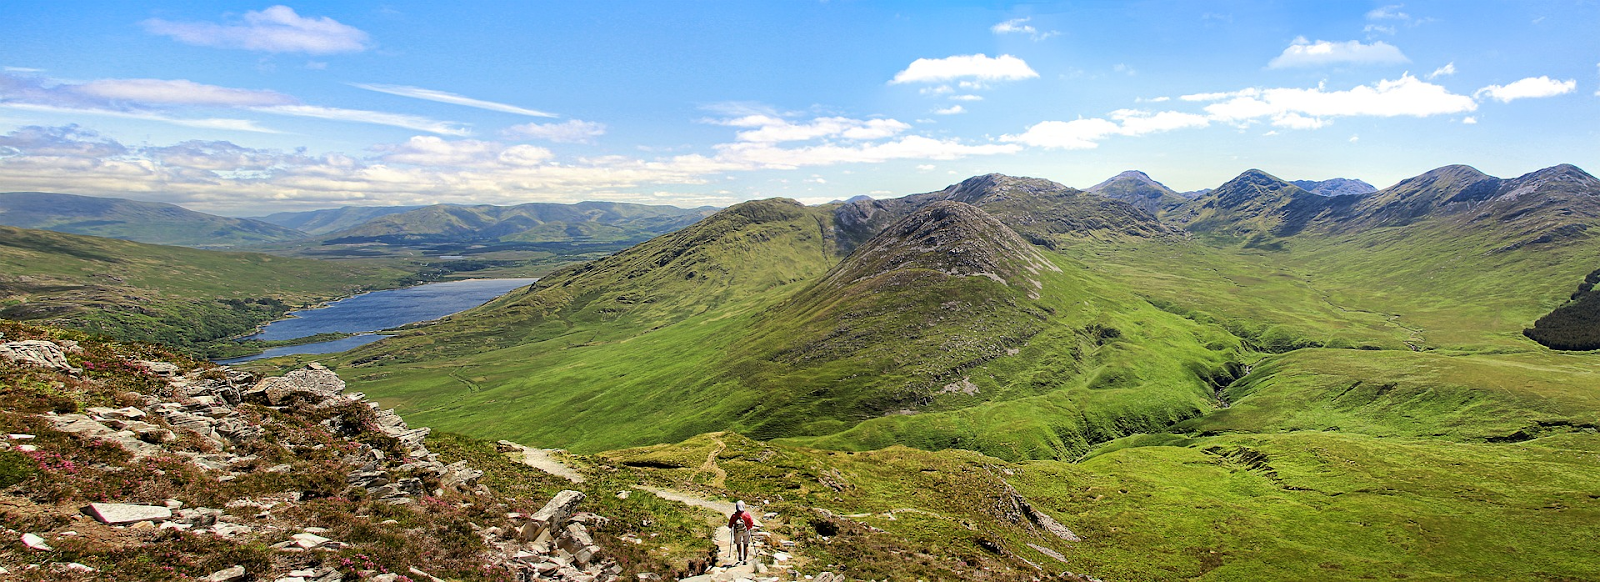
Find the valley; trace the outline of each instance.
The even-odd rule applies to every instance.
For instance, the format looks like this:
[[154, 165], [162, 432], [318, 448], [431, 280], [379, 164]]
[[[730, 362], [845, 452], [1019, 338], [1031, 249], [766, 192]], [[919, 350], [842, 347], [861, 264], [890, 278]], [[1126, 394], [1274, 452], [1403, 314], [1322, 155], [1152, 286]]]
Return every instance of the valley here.
[[[549, 269], [535, 282], [482, 305], [336, 355], [294, 355], [238, 365], [270, 374], [324, 361], [355, 389], [462, 443], [505, 441], [564, 450], [581, 475], [627, 471], [632, 488], [668, 487], [697, 500], [758, 499], [785, 516], [807, 564], [832, 564], [856, 577], [1025, 579], [1045, 571], [1113, 580], [1418, 577], [1586, 578], [1600, 575], [1600, 562], [1585, 559], [1595, 538], [1594, 453], [1600, 450], [1600, 358], [1539, 345], [1535, 322], [1584, 321], [1599, 245], [1584, 231], [1600, 210], [1600, 182], [1569, 165], [1506, 181], [1452, 165], [1368, 194], [1313, 193], [1255, 169], [1190, 200], [1133, 171], [1084, 192], [1045, 180], [989, 174], [930, 193], [809, 206], [781, 198], [745, 202], [606, 256]], [[233, 275], [233, 282], [286, 265], [302, 294], [315, 289], [317, 268], [394, 277], [395, 262], [211, 252], [16, 230], [17, 249], [67, 250], [85, 266], [53, 275], [63, 282], [136, 252], [170, 261], [278, 263]], [[119, 281], [195, 298], [240, 291], [196, 278], [161, 279], [153, 262]]]

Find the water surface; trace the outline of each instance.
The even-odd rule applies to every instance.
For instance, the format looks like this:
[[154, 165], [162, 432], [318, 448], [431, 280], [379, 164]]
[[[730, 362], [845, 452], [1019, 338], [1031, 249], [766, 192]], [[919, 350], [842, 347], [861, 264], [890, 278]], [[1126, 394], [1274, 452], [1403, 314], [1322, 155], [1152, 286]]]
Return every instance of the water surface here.
[[261, 332], [242, 339], [285, 340], [332, 332], [345, 333], [361, 333], [378, 331], [416, 322], [435, 319], [475, 307], [517, 288], [529, 285], [538, 279], [532, 278], [510, 279], [477, 279], [427, 284], [413, 287], [372, 292], [337, 301], [321, 308], [291, 312], [291, 317], [268, 324]]
[[268, 324], [259, 333], [243, 338], [269, 341], [294, 339], [329, 332], [361, 334], [335, 340], [266, 349], [262, 354], [216, 361], [220, 364], [230, 364], [285, 355], [337, 353], [377, 341], [389, 336], [370, 333], [411, 323], [436, 319], [475, 307], [513, 290], [534, 283], [537, 278], [514, 278], [510, 279], [478, 279], [428, 284], [413, 287], [372, 292], [337, 301], [320, 308], [291, 312], [291, 317]]

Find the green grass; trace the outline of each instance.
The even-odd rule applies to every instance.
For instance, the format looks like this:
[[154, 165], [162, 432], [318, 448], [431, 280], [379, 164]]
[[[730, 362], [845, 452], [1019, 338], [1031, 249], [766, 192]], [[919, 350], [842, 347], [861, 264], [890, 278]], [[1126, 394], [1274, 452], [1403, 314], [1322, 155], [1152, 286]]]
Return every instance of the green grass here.
[[319, 261], [278, 257], [256, 253], [216, 252], [0, 226], [0, 293], [6, 301], [0, 317], [21, 320], [39, 320], [104, 334], [124, 340], [160, 342], [196, 354], [208, 354], [220, 341], [249, 331], [291, 309], [341, 297], [362, 289], [397, 285], [414, 274], [394, 263]]

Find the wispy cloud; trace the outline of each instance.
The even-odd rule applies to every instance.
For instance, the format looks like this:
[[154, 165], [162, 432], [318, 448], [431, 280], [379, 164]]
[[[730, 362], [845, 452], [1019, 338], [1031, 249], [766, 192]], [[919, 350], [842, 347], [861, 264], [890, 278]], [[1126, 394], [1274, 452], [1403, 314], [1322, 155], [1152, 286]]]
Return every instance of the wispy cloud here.
[[371, 91], [424, 100], [459, 105], [488, 110], [535, 117], [560, 117], [555, 114], [502, 103], [476, 99], [453, 93], [409, 86], [376, 84], [350, 83], [355, 87]]
[[219, 48], [238, 49], [276, 53], [294, 53], [325, 54], [363, 51], [370, 47], [369, 33], [326, 17], [303, 17], [287, 6], [278, 5], [259, 11], [245, 12], [241, 22], [225, 24], [209, 22], [180, 22], [154, 18], [140, 22], [146, 31], [156, 35], [167, 36], [186, 44]]
[[1561, 81], [1545, 76], [1525, 78], [1506, 85], [1490, 85], [1480, 89], [1473, 94], [1477, 97], [1486, 96], [1502, 102], [1509, 102], [1517, 99], [1550, 97], [1570, 93], [1576, 90], [1576, 80]]
[[565, 122], [544, 124], [531, 123], [513, 126], [502, 131], [502, 135], [516, 139], [538, 139], [561, 143], [588, 143], [605, 133], [606, 128], [604, 124], [579, 120], [570, 120]]
[[1322, 88], [1254, 88], [1237, 91], [1193, 94], [1178, 97], [1181, 102], [1206, 103], [1201, 112], [1125, 110], [1114, 111], [1102, 118], [1083, 118], [1071, 121], [1046, 121], [1032, 125], [1024, 133], [1003, 135], [1001, 141], [1058, 149], [1092, 149], [1108, 138], [1119, 136], [1128, 137], [1205, 127], [1218, 123], [1244, 127], [1260, 122], [1284, 129], [1310, 130], [1325, 127], [1338, 117], [1386, 117], [1405, 116], [1422, 117], [1470, 112], [1478, 107], [1473, 97], [1452, 93], [1443, 87], [1404, 74], [1400, 79], [1382, 81], [1345, 90], [1329, 90]]
[[1020, 58], [1007, 54], [992, 58], [980, 53], [972, 55], [960, 55], [937, 59], [921, 58], [914, 61], [905, 69], [896, 74], [890, 83], [895, 84], [923, 82], [944, 82], [966, 78], [984, 81], [1003, 81], [1036, 78], [1040, 76]]
[[1452, 61], [1430, 73], [1426, 77], [1431, 80], [1440, 77], [1453, 75], [1457, 72]]
[[43, 104], [8, 101], [0, 101], [0, 108], [66, 115], [85, 115], [151, 121], [193, 128], [241, 131], [260, 133], [281, 133], [274, 130], [260, 126], [251, 120], [226, 118], [188, 118], [174, 117], [147, 111], [125, 111], [99, 108], [61, 107]]
[[198, 83], [186, 80], [132, 79], [104, 79], [66, 87], [78, 94], [101, 98], [111, 102], [125, 102], [156, 105], [180, 105], [238, 107], [267, 106], [292, 104], [297, 101], [290, 96], [268, 90], [254, 90], [230, 88]]
[[1284, 68], [1311, 67], [1341, 64], [1365, 65], [1370, 64], [1396, 64], [1410, 62], [1397, 47], [1381, 41], [1365, 44], [1359, 41], [1336, 42], [1321, 40], [1312, 42], [1302, 37], [1298, 37], [1280, 55], [1269, 62], [1268, 68]]
[[896, 135], [912, 128], [909, 124], [893, 119], [855, 119], [843, 117], [819, 117], [806, 122], [796, 123], [776, 116], [759, 114], [709, 121], [714, 124], [753, 129], [737, 132], [736, 140], [742, 142], [775, 143], [793, 141], [803, 141], [826, 138], [836, 138], [859, 141], [881, 139]]
[[443, 135], [458, 136], [466, 136], [472, 133], [469, 129], [457, 123], [436, 120], [420, 116], [386, 112], [305, 105], [280, 105], [276, 106], [250, 108], [251, 110], [271, 114], [390, 126]]
[[966, 111], [962, 105], [954, 105], [953, 106], [945, 108], [938, 109], [932, 112], [937, 115], [952, 115], [965, 113]]
[[992, 26], [991, 31], [996, 34], [1025, 34], [1035, 41], [1040, 41], [1062, 34], [1058, 31], [1053, 30], [1041, 33], [1034, 27], [1028, 23], [1032, 17], [1025, 17], [1005, 21]]

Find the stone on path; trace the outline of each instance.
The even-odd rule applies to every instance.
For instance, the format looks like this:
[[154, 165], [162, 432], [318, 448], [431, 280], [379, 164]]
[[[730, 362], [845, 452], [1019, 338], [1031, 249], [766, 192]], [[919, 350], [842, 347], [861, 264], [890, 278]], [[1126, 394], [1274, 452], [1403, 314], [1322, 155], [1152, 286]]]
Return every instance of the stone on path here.
[[172, 511], [169, 507], [129, 504], [103, 503], [91, 503], [87, 509], [90, 515], [101, 522], [110, 525], [117, 525], [128, 524], [145, 521], [163, 521], [172, 518]]
[[240, 565], [236, 565], [229, 568], [212, 573], [205, 580], [205, 582], [239, 582], [244, 580], [246, 575], [245, 569]]

